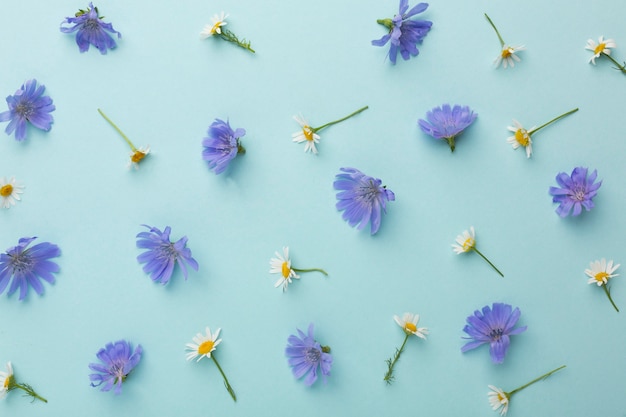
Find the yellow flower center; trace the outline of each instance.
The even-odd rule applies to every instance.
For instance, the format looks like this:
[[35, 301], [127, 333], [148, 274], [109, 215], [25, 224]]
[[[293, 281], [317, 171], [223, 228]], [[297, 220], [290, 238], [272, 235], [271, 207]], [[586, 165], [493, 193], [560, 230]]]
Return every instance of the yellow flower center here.
[[140, 162], [147, 154], [139, 150], [136, 150], [131, 157], [131, 162], [136, 164]]
[[595, 47], [594, 52], [595, 54], [599, 54], [606, 48], [606, 44], [604, 43], [600, 43]]
[[518, 143], [522, 146], [527, 147], [529, 144], [529, 136], [526, 130], [527, 129], [519, 128], [515, 133], [515, 138]]
[[221, 32], [220, 28], [223, 24], [223, 21], [219, 21], [215, 23], [211, 29], [210, 33], [212, 35], [216, 33], [220, 33]]
[[285, 279], [286, 279], [290, 276], [291, 270], [290, 266], [288, 262], [283, 262], [282, 267], [282, 274]]
[[404, 325], [405, 332], [406, 331], [412, 333], [416, 332], [417, 328], [415, 324], [409, 322]]
[[610, 278], [610, 275], [606, 272], [600, 272], [595, 275], [595, 277], [596, 281], [601, 282], [603, 282], [609, 278]]
[[474, 247], [475, 242], [473, 238], [469, 237], [463, 242], [463, 250], [467, 252], [468, 251]]
[[508, 58], [512, 55], [512, 51], [511, 48], [504, 48], [501, 53], [501, 57], [504, 59]]
[[504, 403], [508, 402], [508, 399], [505, 394], [500, 393], [499, 392], [497, 396], [498, 398], [498, 399], [501, 404]]
[[307, 125], [302, 128], [305, 139], [309, 141], [313, 141], [314, 140], [312, 128], [311, 130], [310, 126]]
[[13, 186], [10, 184], [6, 184], [0, 188], [0, 196], [5, 197], [6, 197], [10, 196], [13, 192]]
[[205, 355], [209, 353], [213, 350], [214, 346], [214, 342], [210, 340], [208, 340], [199, 345], [197, 352], [201, 355]]

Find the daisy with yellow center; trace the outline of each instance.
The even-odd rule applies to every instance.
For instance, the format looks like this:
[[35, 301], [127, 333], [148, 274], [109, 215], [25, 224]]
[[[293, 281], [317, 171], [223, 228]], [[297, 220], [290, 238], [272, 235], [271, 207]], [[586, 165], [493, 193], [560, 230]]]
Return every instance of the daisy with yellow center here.
[[139, 167], [139, 163], [149, 154], [150, 150], [150, 146], [138, 148], [137, 149], [134, 145], [130, 140], [112, 120], [107, 117], [101, 109], [98, 109], [98, 111], [103, 118], [117, 131], [131, 148], [130, 157], [128, 167], [132, 166], [136, 169], [140, 168]]
[[405, 334], [404, 340], [400, 348], [396, 350], [394, 357], [386, 360], [388, 367], [388, 369], [383, 379], [387, 384], [391, 384], [395, 378], [393, 374], [394, 367], [396, 363], [403, 351], [407, 341], [411, 335], [414, 335], [425, 340], [428, 333], [427, 328], [416, 327], [420, 318], [418, 314], [408, 313], [409, 312], [403, 314], [402, 318], [394, 314], [394, 320], [403, 330]]
[[0, 179], [0, 207], [8, 209], [16, 204], [16, 202], [21, 200], [20, 194], [22, 194], [24, 189], [22, 185], [17, 183], [14, 177], [8, 178], [4, 177]]
[[220, 35], [222, 32], [222, 27], [227, 25], [227, 22], [225, 20], [228, 16], [228, 14], [225, 14], [222, 10], [221, 15], [215, 14], [211, 19], [212, 23], [204, 27], [201, 33], [201, 38], [205, 39], [216, 34]]
[[594, 55], [589, 59], [589, 63], [595, 64], [595, 59], [601, 56], [605, 56], [607, 58], [615, 65], [615, 69], [617, 69], [626, 74], [626, 62], [621, 64], [614, 59], [611, 55], [611, 48], [615, 48], [617, 43], [612, 39], [605, 39], [601, 35], [597, 43], [591, 39], [588, 39], [585, 49], [592, 51]]
[[275, 283], [275, 288], [282, 286], [283, 291], [287, 291], [288, 285], [292, 283], [292, 278], [298, 279], [301, 277], [295, 273], [298, 272], [302, 273], [307, 272], [311, 272], [315, 271], [320, 272], [326, 276], [329, 275], [323, 269], [315, 268], [305, 269], [293, 268], [291, 265], [291, 261], [289, 257], [289, 247], [283, 247], [282, 255], [277, 251], [275, 254], [275, 258], [270, 258], [270, 273], [280, 274], [281, 275]]
[[28, 384], [24, 383], [18, 383], [15, 378], [11, 362], [7, 362], [6, 366], [7, 372], [0, 372], [0, 400], [6, 397], [7, 393], [15, 389], [19, 389], [25, 392], [24, 396], [31, 397], [33, 401], [37, 399], [43, 402], [47, 403], [47, 400], [36, 393], [32, 387]]
[[236, 400], [236, 395], [223, 371], [216, 359], [211, 353], [215, 351], [216, 347], [221, 343], [222, 339], [218, 339], [221, 329], [219, 328], [212, 334], [208, 326], [205, 330], [206, 334], [198, 333], [192, 339], [194, 343], [187, 343], [185, 348], [191, 352], [187, 352], [186, 359], [190, 361], [197, 358], [197, 363], [198, 362], [205, 357], [212, 359], [222, 376], [227, 390], [235, 402]]
[[558, 116], [538, 127], [534, 127], [528, 130], [524, 128], [517, 120], [513, 119], [514, 126], [508, 126], [507, 129], [515, 134], [507, 139], [507, 143], [511, 144], [514, 150], [520, 147], [525, 147], [527, 158], [530, 158], [532, 154], [532, 142], [531, 135], [562, 118], [578, 111], [578, 107]]
[[456, 244], [452, 244], [453, 251], [458, 255], [459, 254], [465, 253], [473, 251], [480, 255], [501, 277], [505, 277], [500, 270], [490, 261], [476, 248], [475, 231], [472, 225], [469, 230], [463, 231], [462, 235], [458, 235], [456, 239]]
[[315, 144], [319, 143], [320, 137], [317, 132], [328, 127], [346, 120], [369, 108], [365, 106], [347, 116], [337, 120], [330, 122], [318, 127], [312, 127], [302, 115], [298, 115], [294, 116], [294, 120], [301, 126], [301, 130], [292, 134], [292, 142], [299, 143], [305, 142], [304, 152], [310, 151], [314, 154], [318, 153]]
[[590, 268], [585, 270], [585, 274], [589, 277], [588, 284], [595, 284], [598, 286], [602, 286], [609, 300], [617, 312], [619, 311], [611, 296], [608, 284], [609, 279], [620, 275], [614, 272], [620, 267], [620, 263], [614, 265], [612, 260], [607, 262], [605, 258], [600, 259], [602, 260], [597, 260], [590, 263]]
[[512, 68], [515, 66], [515, 62], [521, 62], [520, 58], [515, 54], [526, 49], [523, 45], [519, 46], [515, 46], [507, 45], [504, 41], [495, 25], [488, 15], [486, 14], [484, 15], [496, 33], [498, 38], [501, 45], [501, 49], [500, 53], [494, 61], [494, 65], [497, 69], [501, 64], [505, 70], [508, 66]]

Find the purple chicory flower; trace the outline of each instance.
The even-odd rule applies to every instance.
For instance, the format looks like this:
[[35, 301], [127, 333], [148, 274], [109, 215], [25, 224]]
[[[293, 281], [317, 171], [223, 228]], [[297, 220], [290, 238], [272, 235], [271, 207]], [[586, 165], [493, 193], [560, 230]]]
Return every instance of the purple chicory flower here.
[[288, 362], [296, 379], [306, 376], [304, 380], [305, 385], [310, 386], [317, 380], [320, 370], [323, 377], [324, 382], [326, 382], [326, 378], [330, 373], [332, 362], [332, 358], [329, 346], [322, 346], [314, 339], [314, 325], [310, 323], [306, 334], [297, 328], [298, 335], [290, 335], [288, 339], [288, 344], [284, 352], [288, 358]]
[[147, 250], [136, 258], [139, 263], [144, 264], [143, 271], [148, 274], [153, 281], [161, 283], [164, 285], [168, 283], [172, 275], [176, 262], [182, 270], [186, 280], [187, 278], [187, 264], [196, 271], [198, 270], [198, 263], [192, 256], [191, 250], [186, 247], [187, 239], [186, 235], [174, 243], [170, 241], [171, 228], [168, 225], [163, 232], [155, 227], [144, 225], [143, 226], [149, 228], [149, 232], [140, 232], [137, 236], [137, 247]]
[[370, 223], [371, 234], [376, 234], [380, 226], [383, 212], [386, 213], [386, 201], [395, 201], [395, 195], [392, 191], [381, 185], [382, 180], [368, 176], [357, 169], [353, 168], [339, 168], [342, 172], [336, 175], [333, 185], [338, 192], [336, 196], [338, 201], [335, 206], [339, 211], [343, 211], [342, 217], [352, 227], [356, 226], [360, 230]]
[[204, 147], [202, 154], [203, 160], [207, 161], [210, 170], [212, 170], [217, 174], [222, 173], [228, 166], [230, 162], [239, 154], [245, 153], [245, 148], [241, 145], [240, 140], [246, 133], [245, 129], [239, 128], [233, 131], [228, 122], [219, 119], [215, 119], [208, 129], [208, 137], [204, 138], [202, 144]]
[[55, 283], [55, 278], [53, 274], [59, 272], [59, 266], [49, 259], [60, 256], [61, 251], [57, 245], [46, 242], [39, 243], [29, 248], [29, 244], [37, 238], [35, 237], [25, 238], [19, 239], [17, 246], [11, 247], [4, 253], [0, 254], [0, 294], [4, 291], [12, 279], [8, 294], [10, 297], [19, 287], [20, 291], [19, 300], [23, 300], [26, 296], [30, 285], [38, 295], [42, 295], [45, 290], [40, 280], [42, 279], [51, 284]]
[[[99, 50], [101, 54], [106, 54], [108, 49], [112, 49], [116, 47], [116, 42], [110, 34], [117, 34], [117, 38], [121, 38], [121, 33], [114, 30], [111, 23], [104, 23], [99, 15], [98, 9], [90, 2], [87, 10], [80, 9], [75, 15], [75, 17], [66, 17], [61, 24], [60, 31], [64, 33], [72, 33], [78, 31], [76, 35], [76, 42], [81, 53], [89, 50], [90, 44], [94, 46]], [[63, 27], [62, 24], [74, 24], [70, 27]]]
[[425, 115], [427, 120], [421, 119], [417, 123], [423, 132], [437, 139], [445, 139], [448, 143], [452, 152], [455, 150], [455, 138], [459, 135], [469, 126], [473, 123], [477, 116], [468, 106], [455, 105], [452, 107], [448, 104], [443, 104], [442, 106], [434, 108]]
[[10, 110], [0, 113], [0, 122], [10, 122], [4, 131], [10, 136], [15, 130], [15, 140], [22, 141], [26, 139], [26, 134], [27, 122], [35, 127], [44, 131], [49, 131], [53, 122], [53, 118], [49, 113], [56, 109], [51, 98], [43, 95], [45, 88], [43, 84], [37, 85], [37, 79], [32, 79], [27, 81], [12, 95], [5, 97]]
[[550, 187], [549, 194], [553, 196], [553, 203], [560, 203], [555, 212], [561, 217], [567, 217], [568, 215], [577, 216], [581, 214], [583, 206], [589, 212], [594, 206], [593, 200], [603, 181], [595, 182], [597, 175], [597, 170], [594, 170], [588, 177], [588, 168], [582, 167], [575, 167], [570, 176], [563, 172], [559, 173], [555, 178], [560, 188], [554, 187]]
[[109, 391], [115, 386], [114, 394], [119, 395], [122, 391], [122, 384], [126, 379], [130, 373], [137, 365], [140, 361], [143, 350], [141, 345], [138, 345], [134, 351], [130, 342], [124, 340], [120, 340], [113, 343], [108, 343], [95, 354], [101, 363], [93, 363], [89, 364], [89, 368], [96, 373], [89, 374], [91, 386], [96, 387], [104, 384], [100, 391]]
[[486, 343], [490, 343], [490, 353], [492, 361], [497, 364], [501, 364], [504, 360], [508, 348], [510, 343], [510, 336], [520, 334], [526, 330], [527, 326], [514, 328], [521, 314], [519, 308], [513, 309], [511, 305], [502, 303], [493, 303], [491, 309], [488, 305], [482, 308], [482, 312], [477, 310], [470, 316], [466, 318], [467, 324], [462, 330], [470, 336], [465, 339], [473, 339], [464, 345], [461, 349], [463, 353], [476, 348]]
[[389, 58], [392, 63], [396, 64], [397, 53], [399, 52], [404, 60], [408, 60], [412, 56], [417, 56], [419, 51], [416, 45], [421, 43], [428, 33], [432, 25], [432, 21], [414, 19], [414, 20], [409, 19], [417, 14], [424, 12], [428, 8], [428, 3], [420, 3], [409, 10], [408, 0], [401, 0], [399, 6], [399, 13], [395, 15], [393, 19], [377, 19], [378, 23], [388, 28], [389, 32], [380, 39], [371, 41], [372, 45], [381, 47], [390, 42]]

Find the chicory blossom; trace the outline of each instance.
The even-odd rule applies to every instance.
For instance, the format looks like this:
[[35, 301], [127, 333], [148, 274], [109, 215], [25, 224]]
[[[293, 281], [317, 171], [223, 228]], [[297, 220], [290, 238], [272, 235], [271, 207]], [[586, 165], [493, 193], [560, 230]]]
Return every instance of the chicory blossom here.
[[284, 352], [288, 358], [288, 362], [296, 379], [299, 379], [306, 375], [304, 381], [305, 385], [310, 386], [317, 380], [320, 371], [325, 381], [330, 372], [332, 363], [332, 358], [329, 346], [322, 346], [314, 339], [314, 325], [310, 323], [306, 334], [297, 328], [298, 335], [290, 335], [288, 339], [288, 344]]
[[241, 145], [240, 140], [246, 133], [245, 129], [239, 128], [233, 131], [228, 121], [225, 122], [219, 119], [215, 119], [208, 129], [208, 137], [204, 138], [202, 144], [204, 147], [202, 154], [203, 160], [207, 161], [210, 170], [214, 171], [215, 174], [220, 174], [228, 167], [230, 162], [239, 154], [245, 153], [245, 148]]
[[46, 131], [50, 131], [53, 121], [53, 117], [49, 114], [56, 109], [51, 98], [43, 95], [45, 88], [44, 84], [37, 85], [37, 79], [32, 79], [27, 81], [12, 95], [6, 97], [9, 110], [4, 112], [0, 113], [0, 122], [9, 122], [5, 130], [7, 135], [11, 135], [15, 130], [15, 140], [22, 141], [26, 139], [26, 129], [28, 123], [41, 130]]
[[115, 386], [114, 394], [119, 395], [122, 391], [122, 384], [126, 379], [130, 373], [137, 365], [140, 361], [143, 350], [139, 344], [134, 351], [130, 342], [124, 340], [120, 340], [113, 343], [108, 343], [95, 354], [101, 363], [93, 363], [89, 364], [89, 368], [96, 373], [89, 374], [91, 386], [96, 387], [103, 385], [100, 391], [109, 391]]
[[399, 11], [392, 19], [378, 19], [377, 22], [387, 28], [390, 31], [380, 39], [371, 41], [372, 45], [377, 46], [383, 46], [390, 42], [389, 58], [392, 63], [396, 64], [397, 53], [399, 52], [403, 59], [407, 60], [412, 56], [417, 56], [419, 51], [416, 45], [421, 44], [431, 28], [432, 22], [427, 20], [411, 19], [414, 16], [425, 11], [428, 7], [428, 3], [420, 3], [409, 10], [408, 0], [400, 0]]
[[550, 187], [549, 194], [553, 196], [553, 203], [560, 203], [555, 212], [561, 217], [567, 217], [568, 215], [577, 216], [581, 214], [583, 206], [589, 212], [594, 206], [593, 200], [603, 181], [595, 182], [597, 175], [597, 170], [594, 170], [588, 177], [588, 168], [584, 167], [575, 167], [570, 176], [564, 172], [559, 173], [556, 178], [559, 187]]
[[395, 195], [392, 191], [381, 185], [382, 180], [368, 176], [357, 169], [353, 168], [339, 168], [342, 172], [336, 175], [333, 185], [338, 192], [336, 196], [338, 201], [335, 206], [339, 211], [343, 211], [342, 217], [352, 227], [356, 226], [360, 231], [370, 222], [370, 231], [372, 235], [378, 232], [380, 226], [383, 212], [386, 213], [386, 205], [387, 201], [395, 201]]
[[468, 106], [455, 105], [452, 107], [448, 104], [443, 104], [442, 106], [434, 108], [426, 113], [426, 120], [422, 119], [418, 120], [418, 125], [423, 132], [437, 139], [445, 139], [449, 145], [452, 152], [455, 150], [455, 138], [459, 135], [469, 126], [474, 122], [477, 116]]
[[72, 33], [77, 31], [76, 38], [76, 42], [81, 53], [88, 51], [91, 44], [99, 50], [101, 54], [106, 54], [108, 50], [116, 47], [116, 42], [110, 34], [117, 34], [117, 38], [121, 38], [121, 33], [114, 30], [111, 23], [104, 23], [97, 8], [90, 2], [87, 10], [80, 9], [75, 15], [75, 17], [66, 17], [62, 24], [71, 24], [74, 26], [68, 27], [61, 26], [60, 31], [64, 33]]

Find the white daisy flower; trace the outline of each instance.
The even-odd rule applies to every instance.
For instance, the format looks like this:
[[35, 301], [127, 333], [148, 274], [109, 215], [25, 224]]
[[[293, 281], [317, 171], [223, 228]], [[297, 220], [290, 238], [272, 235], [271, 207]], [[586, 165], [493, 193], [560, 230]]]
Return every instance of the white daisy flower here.
[[[514, 136], [507, 138], [507, 142], [512, 145], [513, 149], [517, 149], [521, 146], [525, 148], [527, 156], [527, 158], [530, 158], [532, 154], [532, 144], [531, 135], [527, 129], [523, 128], [521, 124], [517, 120], [513, 120], [514, 126], [508, 126], [507, 129], [512, 132], [514, 132]], [[534, 131], [535, 127], [530, 129], [530, 132]]]
[[275, 286], [276, 288], [282, 285], [284, 291], [286, 291], [288, 286], [292, 281], [292, 278], [299, 279], [300, 277], [294, 270], [291, 266], [291, 262], [289, 258], [289, 247], [283, 247], [283, 256], [279, 252], [275, 252], [276, 258], [272, 258], [270, 261], [270, 273], [278, 273], [282, 276], [276, 281]]
[[0, 399], [5, 397], [8, 392], [10, 384], [11, 385], [14, 378], [13, 375], [13, 371], [12, 367], [11, 362], [7, 362], [7, 372], [0, 372]]
[[23, 185], [16, 183], [14, 176], [9, 179], [5, 177], [0, 179], [0, 207], [8, 209], [16, 204], [16, 202], [21, 200], [20, 194], [22, 194], [24, 189]]
[[428, 334], [427, 328], [418, 328], [417, 324], [420, 318], [418, 314], [404, 313], [402, 318], [401, 318], [394, 314], [394, 319], [397, 324], [402, 328], [407, 335], [412, 334], [426, 340], [426, 334]]
[[148, 146], [139, 148], [129, 153], [130, 159], [128, 163], [128, 168], [132, 167], [137, 170], [139, 168], [139, 164], [150, 152], [150, 146]]
[[217, 345], [221, 344], [222, 339], [217, 339], [221, 330], [219, 327], [216, 332], [212, 334], [209, 327], [205, 327], [206, 335], [199, 333], [192, 339], [194, 343], [186, 343], [186, 349], [192, 351], [187, 354], [186, 359], [189, 361], [198, 357], [197, 361], [200, 361], [204, 357], [211, 358], [211, 354], [215, 349]]
[[299, 143], [306, 142], [304, 150], [305, 152], [310, 151], [315, 154], [319, 153], [318, 152], [314, 144], [319, 143], [320, 136], [315, 133], [315, 131], [301, 115], [298, 116], [294, 116], [294, 120], [301, 126], [301, 131], [292, 134], [293, 142]]
[[212, 22], [204, 27], [200, 34], [202, 39], [205, 39], [212, 36], [216, 34], [221, 34], [222, 32], [221, 26], [222, 27], [228, 24], [225, 20], [228, 16], [228, 14], [225, 14], [222, 10], [221, 15], [215, 14], [211, 19]]
[[613, 261], [611, 260], [607, 262], [605, 258], [603, 258], [599, 261], [597, 260], [590, 263], [590, 269], [585, 269], [585, 274], [589, 277], [588, 284], [596, 284], [599, 286], [606, 285], [609, 279], [617, 276], [620, 274], [613, 274], [620, 266], [620, 264], [613, 265]]
[[489, 402], [495, 412], [499, 410], [501, 417], [507, 414], [509, 403], [509, 395], [500, 388], [496, 387], [492, 385], [488, 385], [488, 388], [492, 390], [488, 394]]
[[593, 51], [594, 55], [589, 59], [589, 62], [595, 65], [595, 59], [601, 56], [601, 54], [610, 55], [611, 51], [610, 48], [615, 48], [616, 44], [614, 40], [610, 39], [604, 40], [601, 35], [597, 43], [591, 39], [588, 39], [585, 49]]
[[497, 69], [501, 63], [505, 70], [509, 65], [512, 69], [516, 62], [521, 62], [520, 58], [516, 54], [516, 53], [527, 49], [523, 46], [514, 46], [504, 45], [499, 56], [494, 60], [494, 64]]
[[475, 231], [472, 225], [469, 231], [465, 231], [460, 235], [457, 236], [456, 240], [457, 244], [452, 245], [453, 249], [456, 254], [466, 253], [474, 249], [476, 243], [475, 238]]

